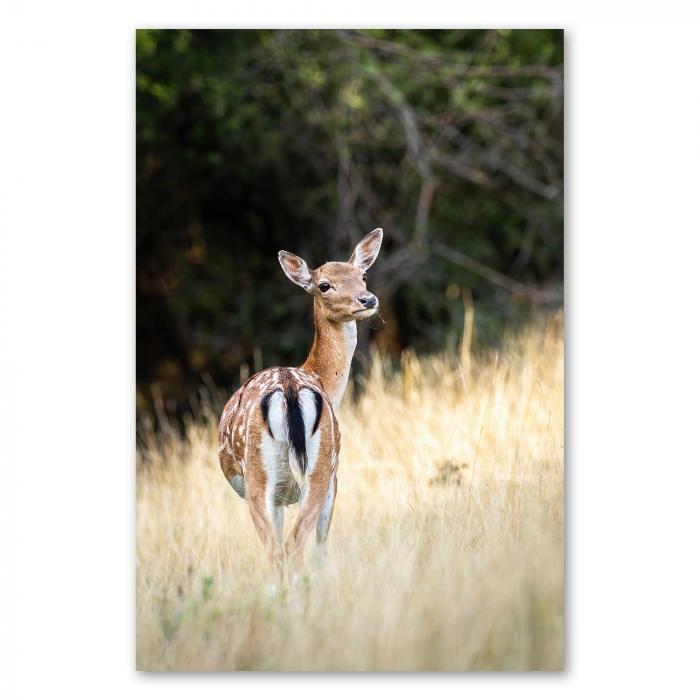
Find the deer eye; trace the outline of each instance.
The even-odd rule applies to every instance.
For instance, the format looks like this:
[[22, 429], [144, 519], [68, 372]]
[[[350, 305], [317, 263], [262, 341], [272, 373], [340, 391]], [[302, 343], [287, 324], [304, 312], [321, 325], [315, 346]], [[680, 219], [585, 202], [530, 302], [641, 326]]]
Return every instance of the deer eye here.
[[362, 277], [363, 281], [366, 281], [367, 279], [367, 274], [365, 273], [363, 273]]
[[325, 293], [330, 287], [330, 285], [326, 282], [321, 282], [318, 286], [319, 290], [323, 293]]

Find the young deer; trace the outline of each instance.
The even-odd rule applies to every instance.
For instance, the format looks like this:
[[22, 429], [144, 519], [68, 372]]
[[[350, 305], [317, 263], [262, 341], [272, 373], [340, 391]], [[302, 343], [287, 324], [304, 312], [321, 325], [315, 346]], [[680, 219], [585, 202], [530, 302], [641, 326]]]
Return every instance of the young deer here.
[[[285, 251], [279, 251], [279, 262], [288, 278], [312, 295], [315, 337], [305, 364], [297, 368], [271, 368], [257, 373], [242, 385], [225, 406], [219, 428], [219, 460], [223, 473], [238, 495], [247, 500], [254, 525], [272, 563], [282, 564], [283, 558], [299, 554], [312, 527], [316, 525], [317, 547], [322, 558], [333, 511], [336, 493], [340, 434], [335, 414], [345, 391], [357, 337], [356, 320], [371, 317], [378, 309], [378, 299], [366, 289], [366, 271], [376, 260], [384, 233], [379, 227], [360, 240], [348, 262], [329, 262], [312, 271], [303, 259]], [[283, 548], [284, 506], [300, 502], [298, 517]]]

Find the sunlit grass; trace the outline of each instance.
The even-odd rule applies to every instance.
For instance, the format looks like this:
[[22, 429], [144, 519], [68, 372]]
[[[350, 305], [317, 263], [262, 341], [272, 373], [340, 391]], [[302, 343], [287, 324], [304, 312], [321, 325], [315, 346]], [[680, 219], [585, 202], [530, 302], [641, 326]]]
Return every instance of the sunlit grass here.
[[[338, 493], [325, 568], [315, 571], [309, 547], [305, 576], [292, 588], [274, 592], [268, 587], [263, 555], [244, 502], [231, 489], [218, 468], [216, 415], [189, 425], [185, 440], [153, 434], [137, 457], [137, 668], [144, 670], [486, 670], [562, 669], [564, 652], [563, 579], [563, 339], [559, 315], [507, 339], [500, 351], [474, 357], [466, 337], [459, 357], [403, 355], [400, 371], [393, 371], [377, 356], [365, 385], [347, 397], [339, 415], [342, 443]], [[294, 507], [287, 509], [287, 528], [297, 513]]]

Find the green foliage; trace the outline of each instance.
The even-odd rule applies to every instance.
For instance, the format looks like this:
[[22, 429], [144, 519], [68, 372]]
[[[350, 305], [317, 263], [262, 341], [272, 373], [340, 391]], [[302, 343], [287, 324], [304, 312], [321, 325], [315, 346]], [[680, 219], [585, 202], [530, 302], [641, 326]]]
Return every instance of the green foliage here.
[[[275, 256], [281, 248], [297, 252], [315, 266], [329, 259], [345, 259], [360, 236], [378, 225], [385, 229], [385, 246], [370, 277], [370, 288], [380, 296], [386, 325], [374, 338], [390, 353], [411, 345], [421, 352], [443, 346], [461, 303], [445, 293], [449, 285], [472, 289], [477, 309], [497, 321], [523, 313], [524, 305], [487, 279], [440, 256], [437, 244], [448, 246], [525, 285], [561, 288], [563, 263], [562, 158], [562, 32], [553, 30], [364, 30], [359, 32], [320, 30], [139, 30], [136, 35], [137, 243], [137, 376], [141, 398], [150, 398], [150, 386], [156, 381], [166, 399], [180, 405], [205, 375], [226, 386], [236, 384], [241, 363], [252, 364], [256, 346], [262, 349], [264, 365], [300, 363], [311, 339], [309, 299], [288, 285]], [[433, 188], [422, 234], [419, 211], [420, 194], [427, 182]]]

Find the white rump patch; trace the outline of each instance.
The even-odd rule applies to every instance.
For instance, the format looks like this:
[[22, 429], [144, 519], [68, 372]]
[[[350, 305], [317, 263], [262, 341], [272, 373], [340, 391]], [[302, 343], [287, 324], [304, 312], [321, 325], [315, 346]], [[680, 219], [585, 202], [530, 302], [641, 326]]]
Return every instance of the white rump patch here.
[[288, 441], [288, 435], [286, 417], [286, 403], [282, 392], [276, 391], [271, 396], [268, 405], [267, 423], [274, 439], [280, 441]]
[[[299, 391], [299, 404], [301, 408], [305, 431], [305, 444], [307, 460], [307, 466], [306, 473], [307, 477], [314, 469], [318, 456], [320, 445], [320, 438], [321, 432], [319, 428], [314, 435], [311, 435], [317, 416], [316, 407], [316, 403], [313, 391], [307, 388], [301, 388]], [[289, 462], [292, 473], [299, 486], [302, 487], [304, 482], [299, 465], [292, 451], [289, 452]]]
[[299, 398], [299, 402], [302, 412], [305, 429], [305, 435], [307, 439], [311, 436], [311, 432], [316, 421], [317, 415], [316, 401], [314, 392], [308, 388], [301, 388], [298, 393]]

